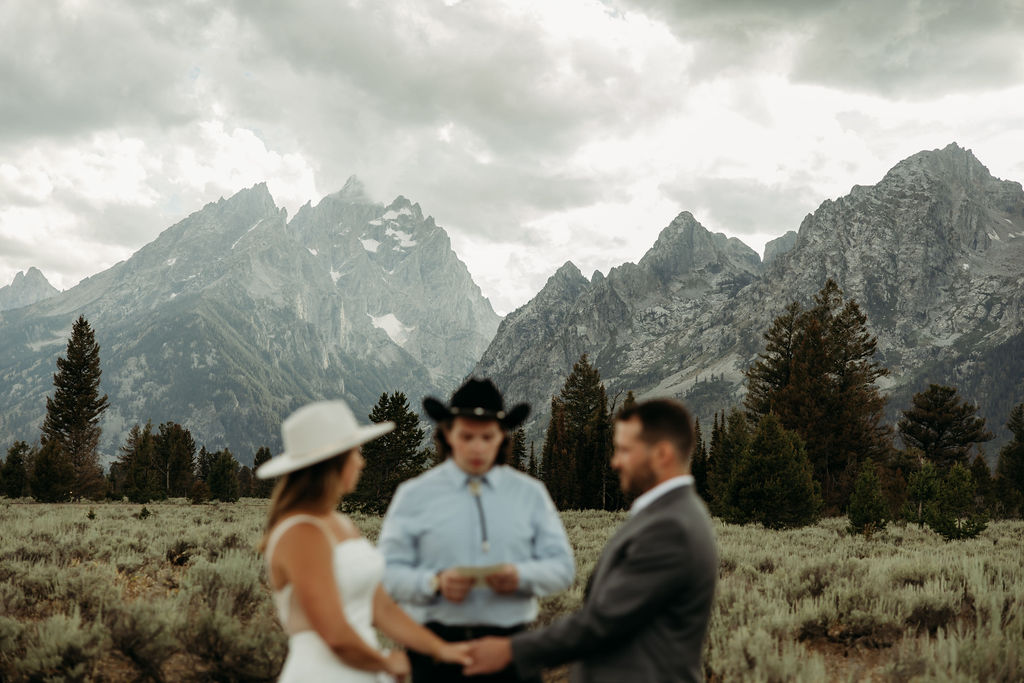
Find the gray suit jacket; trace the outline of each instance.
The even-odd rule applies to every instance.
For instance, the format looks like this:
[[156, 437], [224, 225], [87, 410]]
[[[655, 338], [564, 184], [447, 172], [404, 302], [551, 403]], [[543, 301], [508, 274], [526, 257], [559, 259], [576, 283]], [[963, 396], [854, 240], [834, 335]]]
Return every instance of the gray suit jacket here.
[[667, 492], [628, 520], [608, 542], [589, 580], [583, 604], [578, 611], [544, 628], [519, 634], [512, 638], [513, 660], [521, 676], [536, 675], [541, 669], [573, 661], [572, 681], [580, 683], [703, 681], [701, 654], [707, 632], [718, 569], [717, 553], [709, 513], [691, 484]]

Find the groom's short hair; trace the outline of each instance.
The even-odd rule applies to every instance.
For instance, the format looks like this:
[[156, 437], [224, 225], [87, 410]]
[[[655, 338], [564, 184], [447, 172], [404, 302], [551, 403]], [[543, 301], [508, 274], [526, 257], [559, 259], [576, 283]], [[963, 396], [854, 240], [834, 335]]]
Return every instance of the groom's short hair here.
[[694, 449], [695, 441], [695, 433], [692, 416], [687, 408], [680, 402], [672, 399], [660, 398], [632, 404], [623, 408], [616, 415], [616, 421], [628, 421], [635, 418], [640, 420], [642, 428], [641, 439], [649, 445], [668, 440], [675, 448], [681, 461], [688, 462]]

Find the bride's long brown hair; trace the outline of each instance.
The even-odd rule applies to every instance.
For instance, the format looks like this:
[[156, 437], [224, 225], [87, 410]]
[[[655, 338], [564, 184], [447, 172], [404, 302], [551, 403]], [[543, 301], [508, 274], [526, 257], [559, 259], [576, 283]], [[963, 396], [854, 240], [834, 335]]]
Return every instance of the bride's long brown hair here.
[[271, 498], [264, 534], [259, 546], [259, 552], [265, 551], [270, 532], [280, 519], [289, 512], [298, 508], [306, 508], [324, 503], [329, 491], [329, 484], [333, 484], [340, 475], [354, 448], [326, 460], [286, 474], [281, 477], [275, 486]]

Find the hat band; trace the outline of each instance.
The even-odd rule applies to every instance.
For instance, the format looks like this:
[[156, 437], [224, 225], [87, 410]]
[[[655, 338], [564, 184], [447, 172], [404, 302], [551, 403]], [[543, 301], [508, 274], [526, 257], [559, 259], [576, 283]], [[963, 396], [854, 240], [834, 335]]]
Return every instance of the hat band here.
[[482, 417], [502, 420], [507, 416], [504, 410], [495, 411], [491, 411], [481, 407], [461, 407], [453, 406], [448, 409], [452, 416]]

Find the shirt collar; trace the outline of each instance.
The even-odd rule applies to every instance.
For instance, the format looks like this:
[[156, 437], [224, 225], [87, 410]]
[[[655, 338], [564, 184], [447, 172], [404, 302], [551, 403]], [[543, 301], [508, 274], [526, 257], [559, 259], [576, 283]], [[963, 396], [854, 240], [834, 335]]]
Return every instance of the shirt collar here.
[[686, 485], [692, 485], [695, 481], [693, 475], [679, 475], [666, 480], [655, 486], [636, 498], [631, 506], [630, 511], [631, 516], [636, 514], [648, 506], [656, 500], [668, 492]]
[[[458, 466], [450, 456], [439, 466], [454, 487], [459, 488], [465, 487], [471, 476], [458, 467]], [[495, 464], [489, 471], [479, 477], [483, 484], [493, 488], [497, 486], [500, 480], [504, 466]]]

